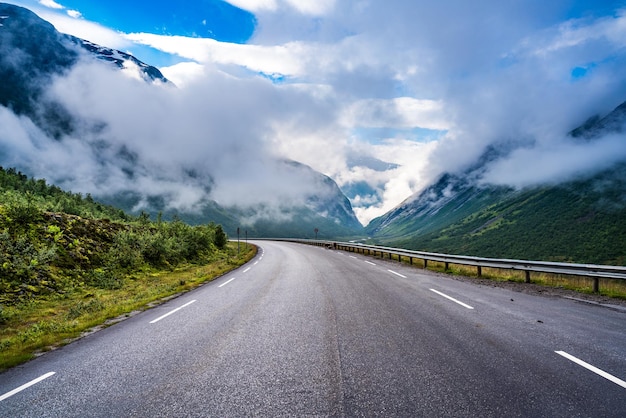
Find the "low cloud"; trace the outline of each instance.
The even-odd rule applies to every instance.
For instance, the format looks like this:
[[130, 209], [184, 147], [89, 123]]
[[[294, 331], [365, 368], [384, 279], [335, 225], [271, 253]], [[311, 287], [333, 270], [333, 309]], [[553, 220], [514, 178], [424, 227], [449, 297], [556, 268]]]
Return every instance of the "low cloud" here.
[[[274, 0], [234, 1], [228, 2], [255, 13], [258, 24], [254, 37], [244, 46], [207, 39], [164, 36], [146, 33], [120, 34], [93, 23], [46, 10], [60, 31], [80, 31], [80, 37], [124, 50], [147, 46], [187, 61], [162, 69], [179, 87], [170, 89], [145, 85], [84, 64], [56, 83], [51, 93], [86, 120], [106, 122], [106, 130], [77, 139], [64, 139], [64, 144], [108, 142], [110, 154], [124, 147], [141, 162], [136, 184], [151, 191], [162, 183], [150, 184], [148, 179], [163, 177], [162, 185], [176, 195], [176, 182], [190, 187], [175, 200], [187, 205], [207, 193], [190, 172], [212, 179], [212, 193], [223, 202], [236, 201], [236, 194], [256, 203], [263, 196], [291, 196], [292, 184], [279, 169], [265, 169], [272, 158], [287, 158], [299, 161], [334, 178], [349, 194], [360, 220], [365, 224], [427, 186], [444, 172], [464, 172], [491, 146], [509, 152], [489, 167], [481, 181], [518, 187], [554, 182], [597, 171], [624, 157], [619, 136], [609, 136], [587, 144], [573, 142], [566, 134], [594, 114], [605, 115], [626, 99], [625, 13], [619, 1], [604, 2], [603, 7], [578, 5], [575, 10], [568, 0], [516, 2], [486, 1], [475, 4], [464, 0], [379, 2], [347, 1], [302, 2]], [[75, 175], [76, 182], [94, 179], [87, 188], [112, 189], [123, 183], [124, 165], [112, 168], [112, 180]], [[79, 145], [73, 155], [83, 155], [97, 167], [98, 155]], [[414, 134], [422, 128], [438, 132], [425, 140]], [[373, 168], [366, 162], [375, 160], [389, 165], [386, 169]], [[34, 129], [15, 119], [27, 134]], [[52, 174], [54, 165], [42, 163]]]
[[103, 196], [130, 191], [136, 192], [144, 198], [135, 209], [139, 210], [148, 203], [150, 196], [166, 196], [167, 208], [189, 211], [198, 210], [210, 199], [222, 205], [261, 209], [254, 216], [271, 213], [275, 219], [283, 208], [304, 205], [310, 196], [315, 195], [323, 199], [329, 191], [310, 171], [294, 168], [269, 146], [275, 128], [301, 116], [305, 108], [293, 107], [293, 103], [311, 100], [295, 88], [275, 89], [269, 80], [254, 78], [242, 81], [217, 70], [206, 69], [203, 77], [180, 87], [164, 84], [152, 85], [128, 75], [105, 63], [85, 58], [66, 75], [57, 77], [46, 92], [46, 99], [61, 104], [78, 122], [73, 132], [58, 139], [49, 138], [26, 117], [18, 117], [6, 108], [0, 108], [3, 163], [22, 168], [28, 167], [28, 172], [74, 191]]
[[485, 183], [505, 185], [510, 185], [521, 188], [549, 183], [556, 184], [576, 177], [590, 174], [619, 162], [626, 160], [626, 147], [624, 135], [612, 134], [590, 142], [573, 142], [571, 138], [564, 138], [528, 148], [517, 149], [506, 158], [491, 165], [482, 179]]

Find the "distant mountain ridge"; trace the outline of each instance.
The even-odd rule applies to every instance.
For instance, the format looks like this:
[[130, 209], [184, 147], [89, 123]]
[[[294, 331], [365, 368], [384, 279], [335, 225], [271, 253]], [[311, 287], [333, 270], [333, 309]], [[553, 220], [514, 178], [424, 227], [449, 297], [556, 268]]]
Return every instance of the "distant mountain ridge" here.
[[[489, 164], [507, 154], [507, 149], [489, 148], [476, 164], [462, 173], [446, 173], [430, 186], [409, 198], [388, 213], [372, 221], [365, 231], [379, 243], [420, 250], [489, 257], [532, 259], [626, 265], [626, 161], [620, 162], [602, 171], [556, 185], [543, 185], [517, 190], [511, 187], [482, 184], [479, 179]], [[592, 141], [606, 134], [623, 134], [626, 123], [626, 101], [605, 116], [592, 118], [570, 133], [572, 140]]]

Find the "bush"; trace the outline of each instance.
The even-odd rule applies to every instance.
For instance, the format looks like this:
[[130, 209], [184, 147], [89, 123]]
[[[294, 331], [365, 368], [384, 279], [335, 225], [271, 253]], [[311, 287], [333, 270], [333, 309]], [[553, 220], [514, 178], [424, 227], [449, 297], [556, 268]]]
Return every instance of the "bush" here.
[[2, 299], [9, 298], [10, 293], [19, 296], [27, 296], [34, 293], [39, 293], [55, 286], [50, 274], [50, 262], [56, 258], [56, 247], [43, 247], [39, 249], [24, 235], [14, 239], [5, 231], [0, 234], [0, 273], [1, 277], [0, 286], [0, 294], [5, 295]]
[[8, 206], [6, 210], [6, 215], [10, 220], [11, 225], [15, 231], [22, 230], [27, 230], [30, 225], [41, 220], [42, 212], [37, 207], [30, 204], [14, 203]]
[[166, 258], [167, 250], [164, 236], [160, 232], [152, 235], [142, 235], [141, 246], [142, 256], [144, 260], [152, 266], [159, 267], [167, 264]]
[[112, 245], [107, 252], [107, 254], [103, 257], [105, 265], [112, 269], [116, 269], [127, 272], [131, 272], [141, 267], [144, 263], [144, 259], [142, 253], [142, 243], [138, 234], [134, 232], [126, 231], [120, 231], [115, 237]]

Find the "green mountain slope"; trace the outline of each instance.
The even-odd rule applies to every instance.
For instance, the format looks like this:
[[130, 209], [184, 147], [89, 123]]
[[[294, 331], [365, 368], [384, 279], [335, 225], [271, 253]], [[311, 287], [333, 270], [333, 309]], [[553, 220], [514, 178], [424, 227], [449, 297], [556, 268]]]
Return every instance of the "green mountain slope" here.
[[387, 240], [401, 247], [438, 252], [501, 258], [510, 258], [602, 264], [626, 265], [626, 162], [588, 179], [570, 182], [554, 187], [545, 187], [508, 193], [495, 203], [489, 204], [467, 216], [442, 228], [423, 234]]
[[[375, 242], [418, 250], [488, 257], [626, 265], [626, 161], [622, 161], [603, 171], [556, 185], [548, 185], [520, 190], [501, 186], [486, 185], [479, 180], [491, 163], [507, 155], [510, 149], [489, 149], [473, 167], [460, 174], [445, 174], [438, 181], [366, 227], [366, 231]], [[606, 135], [623, 135], [626, 118], [626, 102], [603, 118], [595, 116], [570, 133], [571, 140], [592, 142]]]

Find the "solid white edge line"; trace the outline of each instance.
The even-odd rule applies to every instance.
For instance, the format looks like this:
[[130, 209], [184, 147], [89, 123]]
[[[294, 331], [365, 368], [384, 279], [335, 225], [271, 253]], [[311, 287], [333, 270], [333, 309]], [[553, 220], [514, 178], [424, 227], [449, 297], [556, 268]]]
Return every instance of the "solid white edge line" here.
[[13, 390], [1, 396], [0, 397], [0, 402], [36, 384], [50, 377], [56, 373], [54, 372], [49, 372]]
[[387, 271], [395, 275], [403, 278], [407, 278], [407, 277], [403, 275], [392, 270], [389, 270]]
[[218, 286], [219, 287], [221, 288], [222, 287], [226, 285], [232, 281], [235, 280], [235, 277], [234, 277], [229, 280], [225, 282]]
[[178, 311], [182, 309], [195, 302], [197, 301], [195, 300], [193, 300], [171, 311], [152, 321], [150, 321], [150, 324], [156, 323], [157, 322]]
[[365, 260], [365, 262], [371, 265], [376, 266], [376, 264], [372, 262]]
[[554, 351], [558, 354], [579, 365], [589, 370], [610, 381], [626, 389], [626, 382], [600, 369], [595, 367], [590, 364], [571, 355], [563, 351]]
[[452, 297], [445, 294], [434, 289], [428, 289], [435, 293], [456, 303], [468, 309], [474, 309], [473, 307], [462, 302]]

